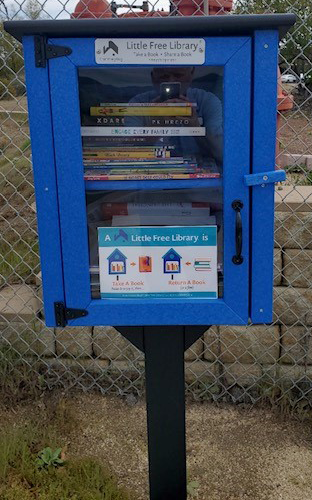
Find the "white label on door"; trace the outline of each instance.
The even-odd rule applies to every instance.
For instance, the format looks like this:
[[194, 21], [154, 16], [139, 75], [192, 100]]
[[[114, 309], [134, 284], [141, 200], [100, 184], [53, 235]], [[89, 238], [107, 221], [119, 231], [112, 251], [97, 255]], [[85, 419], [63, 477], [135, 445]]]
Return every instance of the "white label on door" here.
[[182, 65], [186, 64], [197, 65], [202, 65], [205, 61], [205, 40], [202, 38], [168, 38], [170, 39], [160, 38], [151, 39], [145, 38], [142, 39], [132, 38], [123, 39], [119, 38], [102, 38], [95, 40], [95, 59], [97, 64], [123, 64], [127, 65], [136, 64], [175, 65]]

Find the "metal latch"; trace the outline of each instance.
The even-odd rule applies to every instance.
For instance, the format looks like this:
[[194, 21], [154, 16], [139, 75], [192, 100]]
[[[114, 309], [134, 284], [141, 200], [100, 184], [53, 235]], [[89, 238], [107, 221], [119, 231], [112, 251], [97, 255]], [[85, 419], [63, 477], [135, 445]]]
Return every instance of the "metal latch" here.
[[286, 174], [284, 170], [275, 170], [273, 171], [269, 171], [261, 173], [259, 173], [244, 175], [244, 182], [246, 186], [255, 186], [259, 185], [263, 187], [267, 184], [283, 181], [286, 179]]
[[84, 309], [81, 309], [67, 308], [63, 302], [55, 302], [54, 305], [55, 317], [56, 321], [56, 325], [60, 327], [65, 327], [67, 323], [68, 320], [77, 319], [75, 318], [83, 317], [88, 315], [88, 311]]
[[37, 35], [34, 40], [35, 56], [35, 66], [45, 68], [47, 60], [50, 59], [64, 56], [68, 55], [72, 53], [72, 49], [68, 47], [52, 45], [47, 44], [45, 36]]

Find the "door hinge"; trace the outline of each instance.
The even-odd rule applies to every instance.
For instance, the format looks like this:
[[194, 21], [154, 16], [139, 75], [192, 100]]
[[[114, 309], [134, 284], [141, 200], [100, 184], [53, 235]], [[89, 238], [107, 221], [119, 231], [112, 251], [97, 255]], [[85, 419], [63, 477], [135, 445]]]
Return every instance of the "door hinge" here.
[[47, 44], [46, 38], [42, 35], [38, 35], [34, 37], [35, 49], [35, 66], [45, 68], [47, 60], [50, 59], [64, 56], [68, 55], [72, 53], [72, 49], [68, 47]]
[[83, 317], [88, 315], [88, 311], [84, 309], [81, 309], [67, 308], [63, 302], [55, 302], [54, 305], [56, 324], [56, 326], [63, 327], [67, 326], [66, 325], [68, 320], [77, 319], [75, 318]]
[[286, 174], [284, 170], [280, 170], [269, 171], [258, 173], [244, 175], [244, 182], [246, 186], [255, 186], [260, 185], [261, 187], [265, 187], [265, 185], [277, 182], [284, 181], [286, 178]]

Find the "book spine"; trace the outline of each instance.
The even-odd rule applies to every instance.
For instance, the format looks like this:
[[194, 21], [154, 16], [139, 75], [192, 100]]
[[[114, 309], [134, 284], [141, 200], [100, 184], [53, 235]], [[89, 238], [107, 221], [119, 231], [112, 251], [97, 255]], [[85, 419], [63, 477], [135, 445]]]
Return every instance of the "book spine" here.
[[138, 159], [133, 159], [128, 161], [114, 160], [109, 160], [107, 161], [98, 159], [100, 160], [85, 160], [84, 163], [90, 170], [92, 165], [94, 169], [105, 170], [108, 168], [136, 169], [145, 168], [150, 168], [157, 169], [161, 168], [165, 169], [178, 168], [191, 168], [193, 169], [199, 166], [195, 163], [185, 163], [181, 161], [174, 162], [170, 160], [167, 160], [164, 162], [150, 160]]
[[205, 127], [89, 127], [81, 126], [81, 136], [101, 136], [114, 137], [118, 136], [122, 138], [126, 136], [157, 136], [169, 137], [178, 136], [205, 136], [206, 132]]
[[187, 174], [179, 173], [161, 173], [159, 174], [115, 174], [117, 175], [107, 174], [108, 175], [102, 174], [97, 175], [91, 174], [85, 174], [84, 179], [88, 181], [99, 181], [122, 180], [174, 180], [194, 179], [207, 178], [218, 178], [221, 176], [219, 174], [211, 173], [191, 173]]
[[174, 209], [178, 210], [191, 209], [205, 209], [210, 208], [210, 202], [178, 202], [166, 203], [162, 202], [156, 203], [149, 203], [115, 202], [103, 202], [100, 206], [104, 208], [112, 211], [117, 215], [119, 214], [119, 210], [144, 210], [142, 211], [150, 210], [154, 211], [155, 209], [159, 210], [160, 209], [166, 210], [168, 209], [172, 210]]
[[199, 203], [162, 203], [148, 204], [144, 203], [140, 204], [130, 203], [117, 203], [103, 202], [101, 205], [102, 214], [106, 217], [117, 215], [153, 214], [172, 215], [178, 215], [187, 213], [196, 215], [203, 213], [210, 213], [210, 204], [205, 202]]
[[161, 146], [153, 145], [144, 145], [140, 146], [140, 145], [136, 146], [128, 145], [121, 145], [116, 144], [115, 146], [108, 146], [100, 147], [97, 145], [84, 147], [83, 151], [88, 153], [97, 152], [117, 152], [122, 151], [120, 152], [129, 151], [129, 152], [136, 151], [145, 151], [152, 152], [150, 151], [158, 152], [169, 151], [175, 148], [174, 145], [159, 145]]
[[175, 145], [169, 145], [165, 144], [165, 138], [158, 138], [158, 142], [162, 143], [155, 146], [155, 139], [150, 137], [126, 136], [121, 138], [117, 136], [113, 137], [112, 136], [108, 137], [100, 135], [96, 136], [94, 134], [90, 136], [83, 136], [83, 148], [104, 148], [108, 147], [112, 148], [119, 147], [127, 147], [132, 148], [133, 146], [138, 147], [144, 146], [145, 147], [165, 147], [168, 149], [175, 149]]
[[105, 160], [114, 159], [134, 159], [132, 160], [141, 159], [149, 159], [166, 158], [170, 158], [170, 152], [165, 151], [160, 155], [157, 154], [157, 152], [149, 151], [136, 151], [132, 152], [128, 151], [124, 151], [88, 152], [84, 151], [83, 154], [84, 159], [101, 159]]
[[[164, 115], [163, 113], [161, 117], [155, 116], [157, 117], [150, 116], [150, 126], [191, 126], [191, 122], [190, 117], [181, 116], [183, 117], [169, 116]], [[126, 126], [126, 120], [124, 116], [119, 117], [117, 116], [109, 116], [101, 117], [92, 116], [88, 118], [88, 122], [87, 126], [101, 126], [105, 127], [110, 126]]]
[[[104, 144], [108, 144], [112, 147], [118, 146], [125, 147], [123, 146], [131, 147], [134, 145], [140, 146], [144, 145], [149, 146], [155, 146], [154, 142], [152, 142], [150, 138], [142, 137], [124, 137], [122, 140], [118, 137], [100, 137], [102, 136], [95, 137], [93, 135], [84, 137], [84, 142], [92, 141], [92, 146], [93, 148], [95, 143], [97, 147], [103, 147], [96, 143]], [[161, 147], [164, 145], [160, 145], [156, 147]]]
[[90, 107], [90, 117], [105, 116], [171, 116], [191, 116], [193, 111], [191, 106], [174, 106], [172, 105], [167, 107], [151, 106], [137, 106], [129, 107], [125, 106], [121, 107], [116, 106], [114, 107]]
[[146, 158], [114, 158], [106, 159], [94, 157], [84, 157], [84, 161], [88, 163], [94, 163], [98, 165], [104, 163], [102, 164], [108, 165], [110, 164], [135, 166], [137, 163], [141, 165], [162, 165], [164, 166], [174, 164], [197, 165], [197, 162], [187, 162], [182, 159], [174, 157], [168, 158], [154, 158], [156, 157], [150, 159]]
[[[136, 107], [168, 107], [172, 106], [172, 103], [164, 102], [158, 103], [154, 102], [146, 103], [133, 102], [125, 103], [113, 103], [109, 102], [111, 103], [100, 103], [99, 107]], [[184, 107], [196, 107], [198, 103], [192, 102], [178, 102], [173, 104], [175, 105], [173, 106]]]

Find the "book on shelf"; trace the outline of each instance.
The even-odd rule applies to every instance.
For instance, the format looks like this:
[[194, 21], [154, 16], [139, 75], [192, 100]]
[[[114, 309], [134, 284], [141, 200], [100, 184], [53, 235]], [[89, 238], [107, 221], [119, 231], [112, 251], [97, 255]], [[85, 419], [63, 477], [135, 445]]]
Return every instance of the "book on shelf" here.
[[90, 137], [94, 136], [115, 137], [137, 137], [135, 136], [150, 137], [160, 136], [167, 137], [181, 137], [188, 136], [201, 137], [206, 135], [206, 128], [202, 126], [195, 126], [186, 127], [176, 126], [178, 127], [170, 126], [165, 126], [161, 127], [151, 126], [147, 127], [143, 126], [118, 126], [114, 127], [110, 126], [105, 127], [97, 126], [81, 126], [81, 135]]
[[176, 172], [195, 173], [199, 171], [197, 165], [169, 164], [142, 163], [140, 166], [139, 162], [128, 163], [126, 164], [122, 164], [107, 163], [104, 167], [102, 162], [100, 165], [89, 163], [85, 164], [85, 168], [88, 170], [92, 170], [96, 173], [106, 173], [106, 172], [119, 174], [130, 173], [136, 172], [141, 174], [148, 170], [149, 173], [166, 172]]
[[[129, 138], [125, 138], [121, 141], [120, 139], [114, 138], [108, 139], [110, 138], [92, 137], [95, 141], [95, 145], [84, 146], [84, 150], [92, 152], [93, 151], [99, 152], [104, 151], [136, 151], [134, 150], [143, 151], [153, 151], [157, 150], [164, 151], [170, 151], [176, 149], [176, 146], [173, 144], [155, 144], [155, 140], [150, 140], [151, 144], [144, 144], [147, 142], [147, 138], [135, 138], [131, 139]], [[96, 141], [99, 140], [103, 140], [105, 145], [103, 146], [99, 146]], [[124, 139], [131, 140], [130, 145], [128, 142], [124, 143]], [[137, 143], [140, 139], [143, 141], [143, 144]], [[106, 145], [106, 141], [109, 141], [109, 145]], [[110, 143], [111, 139], [113, 142], [113, 144]]]
[[94, 164], [94, 168], [105, 168], [108, 166], [127, 166], [140, 168], [148, 165], [161, 166], [169, 166], [173, 168], [175, 166], [181, 166], [183, 165], [193, 167], [197, 167], [198, 164], [195, 156], [170, 156], [156, 153], [158, 156], [152, 156], [148, 155], [147, 157], [136, 155], [132, 157], [124, 157], [122, 154], [121, 157], [115, 156], [106, 158], [99, 153], [99, 155], [87, 154], [83, 154], [83, 160], [85, 164]]
[[170, 151], [164, 150], [165, 151], [147, 150], [142, 150], [136, 149], [132, 151], [130, 150], [123, 150], [99, 151], [95, 151], [83, 150], [83, 156], [84, 160], [95, 160], [93, 159], [102, 160], [100, 159], [107, 160], [130, 159], [147, 159], [170, 158]]
[[193, 112], [193, 103], [167, 103], [163, 105], [165, 103], [132, 103], [133, 105], [126, 104], [122, 105], [94, 106], [90, 106], [90, 116], [155, 116], [192, 116]]
[[87, 181], [98, 181], [121, 180], [168, 180], [177, 179], [175, 180], [192, 179], [219, 178], [221, 174], [209, 170], [201, 169], [199, 171], [186, 173], [185, 172], [165, 171], [161, 172], [157, 171], [150, 171], [147, 169], [144, 171], [130, 171], [128, 170], [122, 173], [113, 169], [109, 169], [104, 171], [92, 170], [87, 170], [84, 175], [84, 179]]
[[140, 151], [141, 152], [153, 152], [156, 156], [160, 156], [164, 153], [169, 152], [175, 150], [175, 145], [159, 144], [146, 145], [126, 144], [120, 144], [119, 140], [119, 144], [115, 144], [107, 146], [100, 146], [96, 143], [91, 146], [84, 146], [83, 151], [87, 153], [97, 153], [102, 154], [107, 153], [119, 153]]
[[179, 158], [161, 159], [150, 159], [134, 158], [130, 160], [114, 160], [90, 159], [84, 160], [84, 164], [90, 168], [104, 170], [107, 168], [124, 169], [142, 169], [146, 168], [165, 169], [171, 168], [169, 169], [185, 168], [193, 170], [198, 167], [197, 162], [185, 161]]
[[[93, 136], [86, 136], [88, 135], [82, 137], [84, 147], [109, 147], [113, 148], [118, 147], [131, 147], [135, 146], [139, 147], [143, 146], [148, 147], [155, 147], [155, 138], [145, 137], [130, 136], [128, 137], [126, 136], [121, 139], [120, 137]], [[170, 149], [175, 148], [175, 146], [166, 144], [166, 138], [162, 137], [157, 138], [157, 140], [160, 144], [156, 147], [163, 146]]]
[[170, 145], [161, 143], [159, 144], [145, 145], [145, 143], [139, 145], [126, 143], [126, 144], [111, 143], [108, 145], [104, 144], [99, 146], [97, 142], [93, 143], [88, 141], [88, 144], [83, 143], [83, 157], [85, 158], [89, 157], [98, 158], [129, 158], [133, 157], [162, 158], [167, 158], [174, 154], [176, 147], [175, 145]]
[[[155, 106], [160, 107], [164, 107], [164, 108], [172, 106], [172, 102], [149, 102], [147, 103], [137, 102], [115, 103], [100, 103], [99, 107], [126, 107], [124, 106], [131, 107], [153, 107]], [[176, 102], [175, 101], [174, 106], [185, 107], [196, 107], [198, 103], [194, 102], [184, 101], [186, 102]]]
[[167, 215], [183, 216], [190, 215], [203, 215], [210, 216], [210, 204], [207, 202], [189, 202], [155, 203], [136, 203], [126, 202], [122, 203], [114, 202], [102, 202], [101, 207], [101, 213], [103, 218], [106, 219], [116, 215], [144, 215], [148, 214]]
[[208, 216], [204, 215], [200, 216], [195, 216], [193, 215], [180, 217], [182, 216], [169, 215], [159, 216], [158, 214], [154, 215], [149, 214], [147, 215], [126, 215], [128, 216], [117, 215], [112, 217], [112, 227], [124, 226], [178, 226], [183, 225], [183, 226], [206, 225], [216, 225], [216, 220], [215, 216]]
[[[155, 117], [149, 116], [149, 126], [191, 126], [193, 125], [189, 117], [165, 116], [159, 116]], [[87, 126], [101, 126], [105, 127], [110, 126], [127, 126], [127, 119], [123, 116], [120, 117], [116, 116], [107, 116], [101, 117], [92, 116], [87, 119]]]
[[85, 162], [85, 168], [100, 172], [104, 172], [107, 170], [113, 170], [117, 173], [124, 173], [136, 171], [140, 171], [141, 173], [145, 170], [156, 172], [167, 171], [176, 171], [195, 172], [198, 168], [197, 164], [175, 163], [176, 162], [165, 163], [149, 161], [133, 160], [135, 161], [119, 162], [111, 162], [113, 161], [105, 162]]

